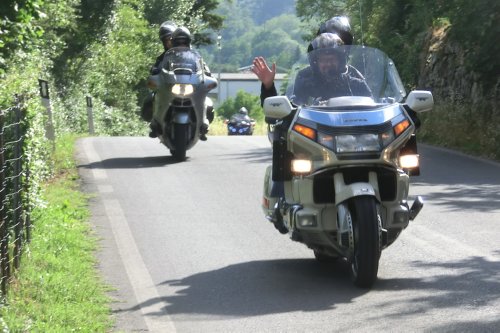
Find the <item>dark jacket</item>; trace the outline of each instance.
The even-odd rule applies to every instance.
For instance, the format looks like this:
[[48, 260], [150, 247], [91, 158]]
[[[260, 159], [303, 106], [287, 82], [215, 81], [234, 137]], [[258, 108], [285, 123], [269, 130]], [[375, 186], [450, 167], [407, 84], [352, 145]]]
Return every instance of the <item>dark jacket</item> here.
[[348, 96], [365, 96], [372, 97], [372, 92], [364, 80], [350, 75], [349, 72], [332, 77], [326, 80], [320, 75], [316, 73], [309, 67], [307, 67], [299, 72], [295, 80], [293, 94], [293, 102], [296, 104], [311, 104], [314, 99], [325, 100], [333, 97]]

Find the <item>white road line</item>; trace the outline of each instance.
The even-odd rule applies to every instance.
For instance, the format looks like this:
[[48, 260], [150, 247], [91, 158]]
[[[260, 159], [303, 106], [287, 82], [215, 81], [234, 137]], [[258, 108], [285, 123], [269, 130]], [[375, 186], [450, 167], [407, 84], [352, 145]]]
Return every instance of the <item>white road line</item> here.
[[[100, 157], [99, 156], [94, 147], [93, 143], [91, 139], [83, 140], [85, 153], [87, 156], [88, 162], [89, 164], [93, 163], [97, 163], [101, 161]], [[104, 169], [96, 168], [91, 168], [91, 169], [94, 179], [98, 180], [102, 180], [107, 179], [107, 174], [105, 170]]]
[[[170, 317], [165, 314], [160, 316], [164, 311], [165, 302], [160, 301], [160, 297], [147, 268], [140, 254], [129, 226], [118, 200], [114, 199], [105, 199], [103, 202], [107, 217], [109, 221], [120, 256], [123, 263], [130, 283], [134, 291], [135, 297], [143, 315], [143, 317], [150, 332], [175, 333], [176, 329]], [[84, 140], [84, 149], [88, 159], [88, 163], [99, 163], [101, 159], [94, 147], [92, 140]], [[107, 179], [107, 172], [103, 169], [91, 168], [94, 179], [101, 181]], [[97, 184], [98, 191], [102, 194], [113, 192], [113, 186], [105, 184]], [[152, 313], [156, 317], [151, 317]]]
[[[122, 262], [126, 263], [125, 268], [139, 306], [149, 330], [152, 332], [177, 332], [169, 315], [158, 315], [164, 312], [163, 307], [167, 305], [165, 302], [161, 301], [158, 293], [147, 268], [140, 254], [131, 231], [129, 227], [118, 200], [103, 200], [106, 213], [110, 223]], [[158, 320], [149, 315], [154, 313]]]

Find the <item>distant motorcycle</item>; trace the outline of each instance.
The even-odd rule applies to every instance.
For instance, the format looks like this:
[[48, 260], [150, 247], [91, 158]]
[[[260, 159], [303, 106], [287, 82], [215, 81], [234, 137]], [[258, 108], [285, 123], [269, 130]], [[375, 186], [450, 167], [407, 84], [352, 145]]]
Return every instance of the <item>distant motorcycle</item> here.
[[232, 119], [227, 122], [227, 125], [228, 135], [252, 135], [254, 130], [255, 124], [255, 120], [252, 119], [248, 120], [243, 119], [239, 119], [235, 118], [237, 119]]
[[343, 51], [349, 64], [355, 66], [362, 74], [374, 97], [345, 96], [317, 99], [301, 103], [295, 100], [294, 85], [290, 84], [286, 96], [269, 97], [264, 102], [264, 112], [267, 119], [276, 119], [273, 134], [273, 165], [267, 168], [264, 181], [263, 210], [267, 218], [282, 233], [312, 249], [317, 260], [327, 262], [343, 258], [350, 264], [353, 283], [360, 287], [370, 287], [376, 281], [381, 251], [393, 243], [419, 212], [423, 205], [423, 200], [418, 196], [409, 205], [409, 171], [418, 165], [418, 155], [402, 155], [401, 150], [415, 131], [415, 124], [408, 111], [422, 112], [432, 110], [433, 98], [429, 91], [413, 91], [407, 96], [394, 64], [382, 51], [366, 47], [352, 47]]
[[181, 161], [186, 160], [186, 151], [193, 147], [198, 141], [201, 135], [205, 135], [208, 127], [207, 112], [209, 117], [212, 106], [207, 101], [207, 93], [217, 86], [217, 80], [207, 75], [204, 71], [205, 67], [202, 58], [198, 52], [187, 47], [173, 47], [165, 55], [159, 73], [149, 77], [148, 86], [155, 91], [153, 110], [152, 128], [156, 133], [160, 140], [170, 151], [175, 158]]

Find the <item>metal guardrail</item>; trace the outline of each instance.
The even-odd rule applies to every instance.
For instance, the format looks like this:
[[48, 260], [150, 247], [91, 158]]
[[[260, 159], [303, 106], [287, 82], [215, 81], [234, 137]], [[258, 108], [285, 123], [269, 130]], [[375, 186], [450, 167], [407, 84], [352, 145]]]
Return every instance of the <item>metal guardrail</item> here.
[[16, 105], [5, 110], [0, 110], [0, 278], [1, 298], [5, 299], [12, 272], [20, 267], [20, 262], [22, 250], [25, 243], [30, 241], [30, 232], [31, 226], [29, 205], [24, 203], [29, 203], [29, 171], [23, 159], [23, 144], [25, 136], [23, 132], [22, 123], [25, 111], [18, 100]]

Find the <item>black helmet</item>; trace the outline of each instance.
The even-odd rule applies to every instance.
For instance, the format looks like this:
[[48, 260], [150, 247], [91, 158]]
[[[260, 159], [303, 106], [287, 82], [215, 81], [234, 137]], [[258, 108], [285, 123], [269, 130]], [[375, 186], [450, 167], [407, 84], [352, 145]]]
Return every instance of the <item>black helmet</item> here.
[[337, 34], [329, 33], [321, 33], [311, 42], [308, 57], [309, 62], [313, 70], [317, 73], [319, 73], [318, 63], [318, 59], [321, 54], [333, 54], [337, 56], [339, 62], [337, 70], [337, 73], [344, 73], [347, 69], [346, 65], [347, 61], [347, 52], [344, 46], [345, 44], [341, 38]]
[[163, 40], [163, 39], [167, 37], [171, 37], [172, 34], [177, 28], [176, 24], [170, 21], [166, 21], [162, 23], [159, 30], [159, 38], [162, 42]]
[[183, 46], [190, 46], [191, 40], [191, 36], [190, 32], [186, 27], [182, 26], [176, 29], [172, 34], [172, 44], [174, 47]]
[[344, 16], [336, 16], [331, 18], [321, 25], [320, 30], [319, 28], [318, 34], [325, 33], [333, 33], [338, 35], [343, 41], [345, 45], [352, 45], [353, 41], [352, 29], [351, 28], [348, 17]]
[[238, 113], [246, 116], [247, 114], [248, 116], [248, 111], [245, 107], [241, 107], [238, 112]]

